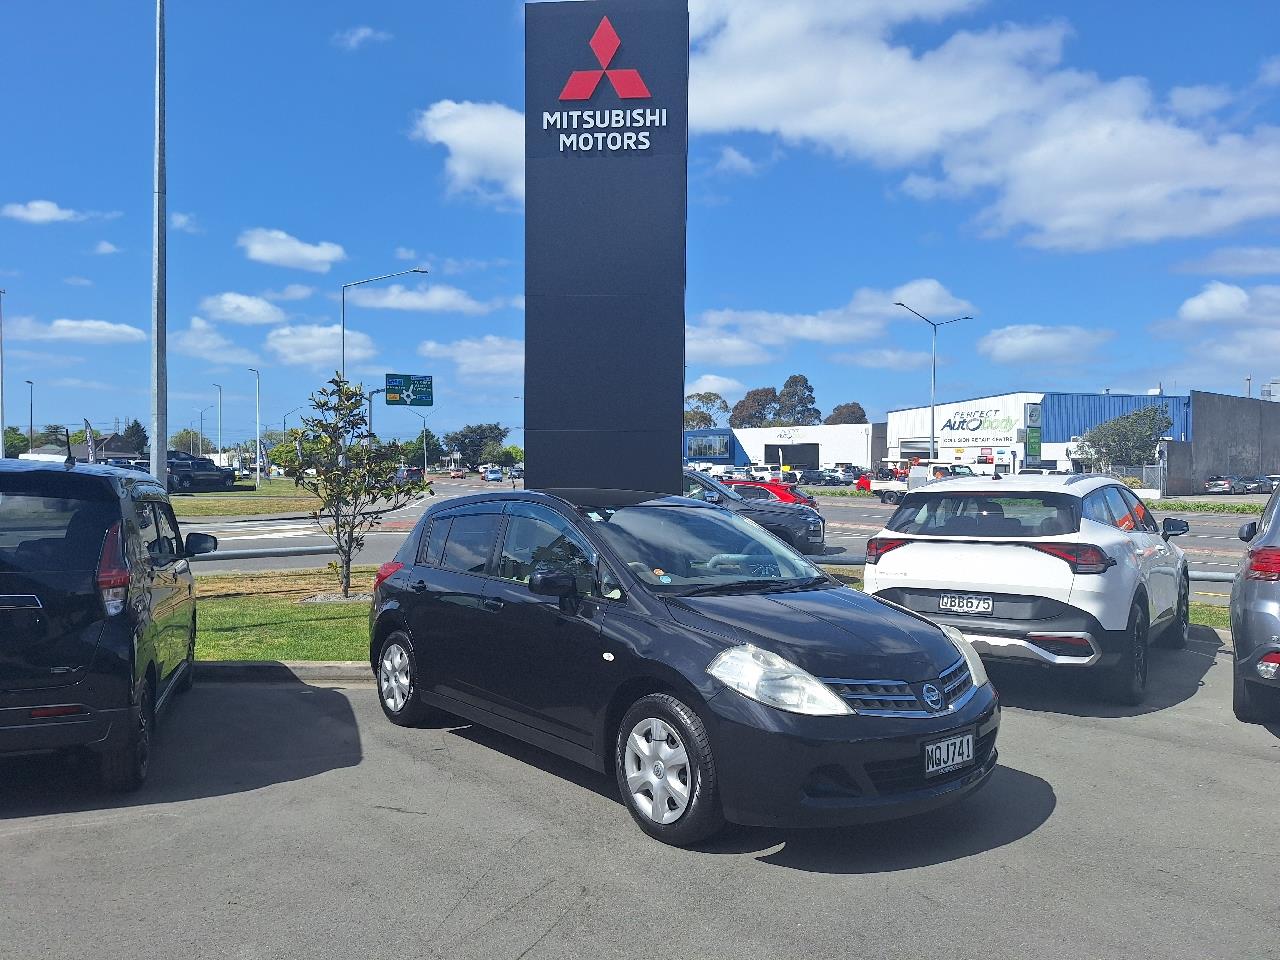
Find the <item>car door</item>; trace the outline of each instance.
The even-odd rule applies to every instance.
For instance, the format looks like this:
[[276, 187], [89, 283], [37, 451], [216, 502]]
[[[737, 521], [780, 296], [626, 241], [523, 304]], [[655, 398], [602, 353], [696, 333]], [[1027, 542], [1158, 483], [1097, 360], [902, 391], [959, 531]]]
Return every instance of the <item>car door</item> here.
[[[489, 618], [484, 641], [486, 677], [496, 710], [517, 721], [583, 747], [592, 747], [592, 726], [607, 697], [603, 689], [607, 665], [602, 656], [600, 624], [602, 598], [597, 586], [595, 549], [571, 521], [549, 507], [523, 502], [507, 503], [504, 532], [485, 605]], [[577, 597], [564, 600], [532, 594], [527, 587], [530, 575], [539, 567], [572, 573], [579, 584]]]
[[1150, 570], [1152, 579], [1149, 588], [1159, 614], [1155, 619], [1163, 619], [1175, 613], [1179, 585], [1180, 567], [1179, 552], [1161, 534], [1160, 528], [1151, 512], [1128, 487], [1118, 489], [1135, 521], [1135, 529], [1151, 559]]
[[168, 639], [173, 669], [177, 669], [187, 656], [195, 614], [194, 579], [178, 522], [170, 504], [164, 499], [157, 499], [152, 502], [156, 515], [161, 539], [174, 559], [172, 566], [174, 581]]
[[1150, 620], [1154, 623], [1165, 611], [1162, 587], [1158, 571], [1159, 561], [1156, 548], [1147, 532], [1140, 527], [1138, 519], [1131, 510], [1128, 502], [1123, 495], [1123, 489], [1115, 484], [1103, 488], [1102, 492], [1114, 520], [1114, 526], [1124, 534], [1124, 541], [1141, 583], [1145, 585], [1148, 595]]
[[485, 677], [484, 644], [489, 622], [483, 607], [489, 582], [489, 566], [500, 529], [502, 504], [481, 502], [434, 516], [422, 538], [408, 586], [415, 596], [409, 603], [408, 623], [427, 688], [464, 702], [490, 708]]
[[190, 571], [170, 508], [160, 500], [150, 500], [145, 505], [153, 512], [156, 534], [151, 560], [152, 578], [151, 588], [157, 629], [157, 665], [162, 687], [167, 685], [181, 661], [185, 659], [192, 601]]

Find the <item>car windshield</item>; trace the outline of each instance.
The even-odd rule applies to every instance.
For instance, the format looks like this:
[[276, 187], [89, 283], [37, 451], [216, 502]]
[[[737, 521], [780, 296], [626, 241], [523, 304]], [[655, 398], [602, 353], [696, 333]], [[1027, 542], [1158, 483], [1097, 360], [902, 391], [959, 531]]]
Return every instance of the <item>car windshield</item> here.
[[1080, 518], [1078, 499], [1068, 494], [1045, 492], [992, 492], [943, 493], [919, 492], [908, 494], [887, 525], [891, 532], [951, 537], [1002, 538], [1056, 536], [1078, 531]]
[[792, 588], [803, 585], [833, 583], [820, 570], [757, 525], [726, 510], [648, 504], [615, 508], [603, 507], [582, 508], [582, 513], [620, 561], [654, 592], [673, 594], [762, 591]]

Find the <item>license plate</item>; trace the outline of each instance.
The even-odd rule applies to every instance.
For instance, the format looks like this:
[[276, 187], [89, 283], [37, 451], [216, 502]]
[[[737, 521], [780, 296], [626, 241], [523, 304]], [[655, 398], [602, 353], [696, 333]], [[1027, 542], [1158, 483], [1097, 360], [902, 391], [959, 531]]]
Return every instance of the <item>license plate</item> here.
[[973, 733], [969, 733], [953, 737], [926, 744], [924, 748], [925, 758], [925, 776], [929, 777], [952, 771], [972, 764], [974, 760], [973, 745]]
[[967, 594], [959, 594], [943, 593], [939, 599], [939, 611], [976, 615], [991, 615], [993, 611], [993, 600], [991, 596]]

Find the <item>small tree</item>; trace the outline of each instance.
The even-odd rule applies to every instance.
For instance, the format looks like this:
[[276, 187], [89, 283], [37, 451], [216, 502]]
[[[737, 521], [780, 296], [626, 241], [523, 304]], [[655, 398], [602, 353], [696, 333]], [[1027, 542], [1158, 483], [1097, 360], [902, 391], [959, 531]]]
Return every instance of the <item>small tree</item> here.
[[6, 457], [15, 458], [21, 454], [29, 452], [28, 438], [25, 432], [16, 427], [11, 426], [4, 428], [4, 444]]
[[1172, 426], [1172, 420], [1163, 406], [1153, 405], [1112, 419], [1096, 426], [1084, 435], [1075, 450], [1074, 458], [1100, 468], [1110, 468], [1117, 465], [1142, 465], [1154, 462], [1159, 441]]
[[770, 426], [777, 417], [779, 398], [775, 387], [763, 387], [749, 390], [744, 397], [733, 406], [729, 419], [729, 426], [733, 428], [743, 428]]
[[815, 404], [814, 390], [808, 378], [802, 374], [795, 374], [788, 377], [778, 395], [776, 419], [779, 426], [796, 426], [815, 425], [821, 423], [822, 416]]
[[364, 390], [336, 374], [327, 385], [311, 396], [312, 417], [304, 417], [302, 430], [292, 431], [294, 441], [276, 447], [287, 475], [320, 499], [320, 508], [312, 514], [336, 548], [342, 597], [350, 596], [352, 558], [363, 548], [367, 534], [382, 521], [384, 514], [403, 507], [425, 490], [434, 494], [427, 482], [398, 481], [397, 470], [404, 458], [399, 443], [377, 444], [369, 431]]
[[60, 424], [47, 424], [40, 433], [37, 434], [35, 438], [37, 445], [52, 445], [63, 446], [66, 441], [66, 429], [64, 425]]
[[[184, 428], [171, 436], [169, 442], [169, 449], [188, 453], [199, 456], [212, 451], [212, 445], [208, 439], [197, 431], [190, 428]], [[77, 435], [72, 435], [73, 442], [83, 442], [83, 438], [79, 441], [75, 440]]]
[[458, 453], [464, 466], [469, 470], [474, 470], [485, 461], [485, 451], [491, 444], [500, 448], [510, 431], [496, 423], [466, 425], [460, 430], [446, 434], [444, 438], [446, 446]]
[[133, 419], [126, 426], [122, 434], [122, 438], [130, 448], [140, 453], [148, 448], [148, 433], [139, 420]]
[[868, 424], [868, 418], [862, 405], [857, 402], [850, 402], [837, 405], [825, 419], [824, 423], [829, 425], [844, 424]]
[[720, 425], [722, 418], [727, 418], [730, 413], [730, 407], [720, 394], [708, 391], [688, 394], [685, 398], [684, 428], [687, 430], [712, 428]]
[[[407, 464], [416, 466], [437, 463], [444, 458], [445, 450], [439, 439], [430, 429], [426, 429], [402, 444], [402, 450]], [[426, 447], [424, 456], [424, 442]]]

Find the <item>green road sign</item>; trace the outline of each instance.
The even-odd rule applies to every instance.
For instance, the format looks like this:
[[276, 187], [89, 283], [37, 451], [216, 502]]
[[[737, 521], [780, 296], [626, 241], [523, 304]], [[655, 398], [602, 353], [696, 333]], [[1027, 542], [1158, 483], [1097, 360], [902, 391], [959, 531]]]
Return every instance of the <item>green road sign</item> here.
[[1042, 449], [1042, 429], [1039, 427], [1032, 427], [1028, 426], [1026, 430], [1025, 455], [1027, 460], [1040, 460]]
[[433, 377], [428, 375], [385, 374], [385, 401], [386, 405], [433, 406]]

